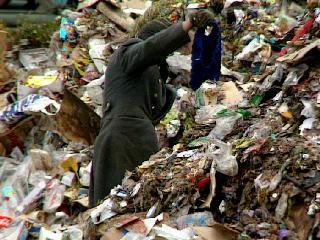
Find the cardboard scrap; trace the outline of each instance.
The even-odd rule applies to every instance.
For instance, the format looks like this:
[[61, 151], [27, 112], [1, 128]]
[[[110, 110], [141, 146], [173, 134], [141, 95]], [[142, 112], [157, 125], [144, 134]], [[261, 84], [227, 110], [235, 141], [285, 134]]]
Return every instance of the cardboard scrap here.
[[7, 32], [3, 31], [0, 31], [0, 83], [6, 81], [8, 77], [8, 74], [5, 68], [5, 64], [4, 64], [7, 42]]
[[125, 219], [120, 221], [114, 225], [114, 227], [119, 228], [120, 228], [133, 223], [139, 220], [139, 217], [133, 216], [131, 216]]
[[124, 235], [121, 231], [115, 228], [113, 228], [111, 229], [103, 235], [100, 239], [103, 240], [120, 240]]
[[125, 30], [128, 31], [132, 30], [133, 26], [135, 22], [132, 18], [125, 14], [121, 9], [117, 8], [111, 4], [110, 3], [100, 2], [99, 2], [97, 6], [97, 9], [110, 19], [112, 21]]
[[320, 46], [320, 39], [319, 39], [314, 42], [310, 44], [299, 50], [287, 55], [281, 57], [277, 59], [278, 62], [293, 63], [300, 62], [305, 55], [315, 48]]
[[95, 139], [98, 134], [100, 127], [100, 117], [87, 105], [76, 96], [68, 90], [66, 88], [64, 91], [64, 95], [60, 110], [56, 117], [57, 117], [57, 131], [61, 133], [68, 140], [89, 145], [93, 144]]
[[214, 226], [210, 227], [193, 227], [194, 230], [196, 234], [202, 238], [204, 240], [234, 240], [238, 238], [239, 233], [236, 231], [226, 227], [221, 224], [216, 223]]
[[221, 89], [224, 95], [224, 99], [222, 100], [222, 104], [228, 107], [234, 106], [240, 103], [243, 99], [243, 98], [240, 91], [239, 91], [234, 82], [230, 81], [228, 82], [226, 82], [222, 83]]

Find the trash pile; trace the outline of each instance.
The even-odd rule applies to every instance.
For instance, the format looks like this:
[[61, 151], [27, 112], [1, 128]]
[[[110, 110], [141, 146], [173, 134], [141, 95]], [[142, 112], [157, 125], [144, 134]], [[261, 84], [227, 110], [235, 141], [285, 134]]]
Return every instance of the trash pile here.
[[[156, 128], [162, 150], [127, 175], [96, 208], [88, 209], [88, 191], [94, 140], [97, 135], [102, 114], [104, 72], [107, 68], [108, 58], [127, 36], [132, 34], [140, 23], [153, 16], [166, 15], [171, 21], [180, 21], [194, 5], [179, 1], [139, 3], [139, 9], [132, 8], [130, 1], [124, 1], [121, 5], [115, 1], [81, 1], [77, 11], [66, 10], [62, 13], [60, 29], [52, 36], [49, 48], [29, 48], [26, 41], [8, 45], [6, 55], [0, 55], [1, 76], [0, 149], [1, 156], [0, 169], [0, 239], [97, 239], [112, 240], [143, 239], [315, 239], [320, 238], [319, 226], [320, 220], [319, 162], [320, 158], [320, 60], [320, 2], [308, 0], [305, 6], [294, 2], [267, 0], [206, 1], [216, 13], [222, 33], [222, 61], [220, 82], [206, 81], [195, 92], [188, 86], [191, 70], [191, 50], [186, 48], [168, 57], [167, 61], [174, 76], [167, 81], [177, 89], [177, 98], [172, 109]], [[170, 13], [154, 9], [172, 2]], [[0, 31], [0, 42], [5, 43], [6, 32]]]

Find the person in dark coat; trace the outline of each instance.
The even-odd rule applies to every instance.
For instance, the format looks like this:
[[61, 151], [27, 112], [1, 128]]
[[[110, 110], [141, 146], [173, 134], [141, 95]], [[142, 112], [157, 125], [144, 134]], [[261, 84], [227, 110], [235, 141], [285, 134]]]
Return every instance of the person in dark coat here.
[[171, 108], [175, 98], [175, 92], [165, 83], [168, 76], [167, 65], [165, 61], [166, 57], [190, 41], [188, 33], [192, 27], [204, 27], [213, 17], [212, 13], [203, 10], [190, 14], [189, 19], [181, 23], [171, 25], [167, 20], [153, 20], [141, 28], [136, 38], [130, 39], [117, 50], [111, 57], [107, 68], [104, 89], [104, 96], [103, 115], [100, 132], [95, 142], [93, 162], [89, 195], [89, 206], [94, 207], [107, 196], [112, 188], [121, 183], [126, 170], [132, 170], [143, 162], [148, 160], [150, 156], [159, 150], [158, 139], [154, 128]]

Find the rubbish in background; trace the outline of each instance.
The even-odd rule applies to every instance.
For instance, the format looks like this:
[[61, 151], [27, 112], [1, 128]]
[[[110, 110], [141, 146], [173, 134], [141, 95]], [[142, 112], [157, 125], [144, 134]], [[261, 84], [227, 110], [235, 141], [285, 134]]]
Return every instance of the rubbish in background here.
[[63, 234], [58, 232], [57, 233], [47, 230], [43, 227], [42, 227], [40, 231], [40, 233], [39, 240], [53, 239], [54, 240], [63, 240]]
[[75, 173], [73, 172], [67, 171], [69, 172], [65, 172], [62, 177], [61, 182], [63, 184], [69, 187], [71, 187], [73, 183], [75, 177]]
[[236, 56], [236, 60], [242, 60], [249, 61], [253, 61], [253, 58], [259, 51], [261, 49], [265, 46], [269, 46], [263, 41], [265, 40], [265, 36], [261, 35], [259, 37], [255, 38], [243, 49], [241, 53]]
[[[60, 104], [50, 98], [34, 94], [31, 94], [25, 98], [12, 104], [11, 104], [5, 108], [0, 112], [0, 121], [4, 122], [6, 124], [13, 124], [19, 121], [24, 116], [29, 114], [42, 112], [48, 115], [54, 115], [58, 112], [60, 108]], [[48, 107], [52, 108], [49, 111], [45, 108], [50, 108]]]
[[51, 59], [49, 49], [45, 48], [37, 48], [39, 49], [35, 49], [23, 50], [19, 51], [19, 59], [20, 61], [26, 69], [30, 70], [39, 69], [45, 67], [54, 66], [54, 64]]
[[215, 222], [213, 218], [213, 216], [211, 212], [198, 212], [200, 213], [196, 213], [179, 217], [178, 217], [176, 221], [177, 221], [178, 229], [180, 230], [193, 226], [203, 227], [212, 226]]
[[50, 98], [50, 94], [57, 93], [62, 93], [63, 89], [63, 76], [57, 72], [53, 70], [54, 71], [49, 71], [45, 74], [54, 74], [52, 75], [29, 75], [26, 79], [26, 80], [21, 82], [19, 81], [17, 85], [17, 90], [18, 98], [19, 100], [31, 94], [37, 94], [42, 90], [46, 89], [46, 90], [50, 91], [49, 96]]
[[62, 17], [61, 21], [60, 32], [60, 38], [65, 41], [75, 42], [77, 38], [77, 33], [75, 30], [74, 23], [75, 22], [65, 17]]
[[238, 120], [242, 118], [242, 115], [238, 113], [236, 113], [233, 115], [224, 117], [220, 117], [216, 119], [216, 125], [211, 131], [208, 136], [209, 138], [222, 140], [229, 134], [233, 131], [234, 126]]
[[162, 237], [167, 239], [170, 240], [178, 240], [176, 239], [185, 240], [191, 240], [195, 235], [195, 234], [191, 228], [186, 228], [182, 230], [178, 230], [164, 224], [160, 227], [154, 227], [154, 229], [156, 236]]
[[239, 81], [241, 84], [244, 80], [244, 75], [238, 72], [233, 71], [229, 69], [222, 65], [221, 68], [221, 75], [233, 77]]
[[183, 55], [177, 52], [175, 52], [175, 53], [167, 58], [166, 61], [168, 64], [170, 68], [170, 72], [171, 71], [176, 75], [175, 82], [180, 83], [180, 82], [183, 83], [187, 84], [190, 80], [191, 62], [191, 55]]
[[92, 219], [94, 224], [98, 224], [116, 215], [117, 215], [117, 213], [112, 211], [113, 204], [114, 204], [112, 200], [109, 198], [108, 198], [94, 210], [91, 213], [91, 219]]
[[217, 101], [219, 89], [215, 83], [211, 81], [205, 81], [196, 92], [195, 94], [196, 102], [196, 106], [199, 108], [203, 106], [216, 105], [217, 103]]
[[233, 176], [237, 175], [238, 171], [238, 165], [236, 159], [236, 157], [232, 155], [232, 147], [230, 143], [225, 143], [219, 140], [215, 139], [208, 139], [209, 143], [206, 155], [215, 162], [217, 171], [229, 176]]
[[94, 102], [99, 105], [102, 105], [103, 103], [103, 91], [102, 84], [103, 86], [105, 76], [103, 74], [100, 78], [92, 81], [86, 85], [85, 84], [85, 88], [89, 98]]
[[[276, 1], [227, 1], [227, 7], [221, 15], [221, 25], [224, 48], [221, 82], [215, 85], [210, 82], [204, 83], [199, 91], [194, 93], [187, 87], [189, 78], [188, 61], [190, 54], [186, 48], [173, 55], [168, 62], [175, 75], [168, 81], [178, 89], [178, 98], [175, 104], [174, 113], [170, 112], [163, 125], [165, 148], [127, 175], [110, 197], [112, 204], [97, 212], [95, 223], [101, 215], [105, 220], [95, 225], [94, 233], [129, 238], [143, 232], [143, 239], [154, 235], [153, 227], [167, 224], [177, 230], [176, 218], [184, 219], [211, 207], [218, 208], [213, 220], [224, 223], [206, 227], [192, 227], [194, 234], [206, 239], [233, 239], [236, 234], [245, 239], [253, 238], [270, 239], [283, 238], [310, 239], [318, 234], [319, 219], [318, 176], [319, 135], [318, 106], [320, 102], [317, 62], [319, 40], [317, 31], [319, 14], [318, 8], [303, 9], [304, 13], [297, 7], [289, 7], [291, 11], [278, 14], [279, 6]], [[109, 56], [120, 46], [115, 40], [123, 35], [126, 27], [131, 29], [130, 20], [121, 17], [119, 5], [114, 1], [97, 4], [80, 12], [64, 11], [62, 15], [75, 23], [70, 25], [70, 33], [75, 30], [77, 37], [73, 42], [61, 41], [58, 30], [53, 36], [50, 50], [23, 50], [29, 48], [24, 41], [9, 47], [5, 65], [6, 79], [0, 86], [2, 93], [10, 91], [1, 98], [4, 107], [32, 94], [44, 95], [59, 102], [61, 97], [64, 105], [57, 115], [58, 121], [43, 114], [27, 115], [11, 125], [3, 125], [0, 141], [1, 154], [12, 158], [2, 158], [0, 166], [0, 189], [12, 187], [16, 201], [19, 207], [35, 188], [38, 194], [24, 209], [23, 222], [16, 218], [2, 218], [6, 228], [0, 229], [0, 239], [18, 239], [9, 235], [27, 230], [30, 236], [39, 238], [41, 227], [46, 226], [51, 235], [66, 238], [87, 239], [87, 230], [92, 220], [91, 215], [98, 207], [87, 211], [89, 176], [91, 169], [92, 149], [84, 145], [92, 145], [101, 121], [95, 113], [102, 111], [103, 71], [107, 66]], [[237, 161], [229, 161], [232, 166], [224, 172], [240, 172], [235, 176], [221, 176], [218, 172], [220, 157], [220, 145], [211, 143], [210, 132], [224, 126], [218, 122], [239, 115], [233, 126], [225, 124], [222, 146], [228, 143], [226, 156]], [[230, 105], [224, 100], [220, 83], [233, 81], [231, 88], [226, 91]], [[121, 230], [112, 228], [122, 222], [116, 218], [137, 219]], [[58, 76], [52, 83], [42, 87], [43, 77]], [[173, 21], [177, 21], [176, 15], [168, 13], [172, 10], [166, 7], [165, 15]], [[100, 59], [92, 58], [88, 51], [96, 47]], [[256, 42], [258, 48], [255, 52], [245, 48]], [[51, 84], [57, 84], [57, 89], [64, 85], [64, 91], [51, 90]], [[235, 61], [236, 57], [244, 53], [248, 59]], [[26, 85], [29, 76], [33, 77], [32, 87]], [[43, 62], [39, 63], [31, 59], [32, 53]], [[42, 191], [37, 185], [40, 181], [46, 184]], [[176, 12], [183, 4], [179, 3], [173, 7]], [[297, 27], [291, 30], [291, 23], [298, 23]], [[154, 217], [163, 212], [162, 219]], [[105, 13], [97, 11], [96, 6]], [[146, 212], [150, 218], [145, 219]]]
[[299, 81], [303, 76], [308, 69], [309, 68], [308, 65], [304, 64], [301, 64], [294, 68], [290, 69], [288, 69], [289, 73], [283, 84], [284, 86], [288, 86], [297, 85]]
[[217, 114], [228, 107], [219, 104], [211, 106], [213, 105], [204, 106], [197, 110], [195, 118], [195, 122], [198, 124], [210, 124], [215, 122], [218, 117]]
[[93, 60], [96, 67], [101, 74], [104, 74], [105, 70], [106, 70], [104, 58], [104, 52], [107, 46], [105, 43], [105, 41], [103, 39], [91, 38], [88, 43], [89, 45], [89, 54], [91, 58]]
[[6, 240], [26, 240], [28, 237], [28, 230], [26, 226], [24, 221], [18, 221], [1, 231], [0, 230], [0, 235], [1, 239]]
[[[73, 141], [84, 144], [89, 145], [93, 144], [96, 137], [100, 128], [100, 117], [87, 105], [82, 101], [73, 93], [66, 89], [64, 91], [64, 95], [59, 113], [57, 115], [57, 126], [56, 130], [64, 137], [69, 141]], [[69, 120], [72, 119], [72, 121]]]
[[30, 158], [31, 160], [32, 166], [34, 169], [35, 170], [41, 170], [49, 172], [49, 171], [53, 169], [53, 163], [52, 158], [48, 152], [43, 150], [37, 149], [31, 149], [29, 153]]
[[221, 85], [221, 89], [223, 96], [224, 96], [222, 101], [220, 102], [224, 105], [228, 107], [233, 107], [238, 105], [243, 99], [241, 93], [233, 82], [223, 82]]
[[219, 240], [217, 239], [225, 240], [229, 240], [236, 239], [239, 235], [240, 234], [236, 231], [232, 229], [228, 228], [221, 224], [215, 223], [213, 226], [209, 227], [193, 227], [193, 229], [198, 236], [205, 240]]
[[64, 193], [66, 188], [63, 184], [62, 186], [59, 181], [55, 179], [54, 180], [48, 183], [47, 185], [47, 189], [45, 193], [45, 196], [43, 210], [46, 212], [54, 212], [56, 211], [58, 207], [60, 207], [64, 199]]
[[37, 201], [41, 196], [46, 187], [46, 182], [44, 181], [40, 181], [33, 189], [22, 201], [19, 205], [16, 210], [20, 214], [25, 212], [28, 208], [32, 207], [32, 203], [36, 203]]

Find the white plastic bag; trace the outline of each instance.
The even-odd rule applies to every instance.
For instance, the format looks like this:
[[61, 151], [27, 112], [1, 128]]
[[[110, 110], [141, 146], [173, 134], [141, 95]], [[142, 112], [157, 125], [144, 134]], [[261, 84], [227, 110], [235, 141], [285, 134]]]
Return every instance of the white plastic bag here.
[[234, 126], [238, 120], [243, 116], [237, 112], [236, 114], [229, 116], [218, 118], [216, 120], [216, 125], [211, 131], [208, 136], [208, 138], [223, 140], [227, 135], [231, 133], [234, 128]]
[[229, 176], [233, 176], [237, 175], [238, 171], [238, 165], [236, 159], [236, 157], [232, 155], [232, 148], [230, 143], [225, 143], [219, 140], [215, 139], [209, 139], [209, 143], [207, 151], [207, 157], [213, 159], [216, 163], [216, 170], [219, 172]]

